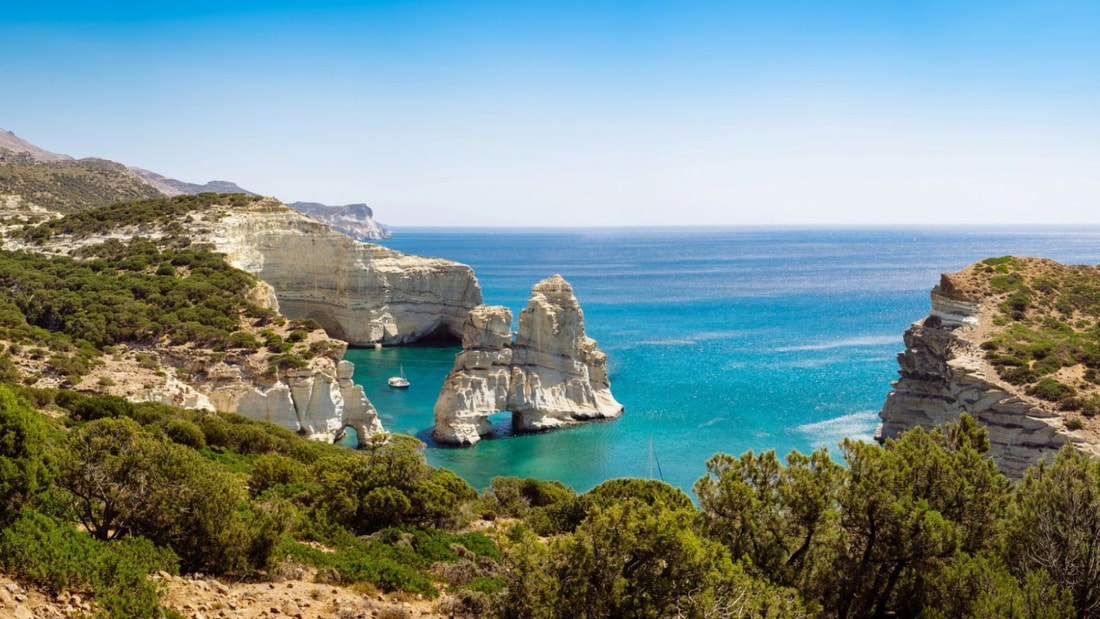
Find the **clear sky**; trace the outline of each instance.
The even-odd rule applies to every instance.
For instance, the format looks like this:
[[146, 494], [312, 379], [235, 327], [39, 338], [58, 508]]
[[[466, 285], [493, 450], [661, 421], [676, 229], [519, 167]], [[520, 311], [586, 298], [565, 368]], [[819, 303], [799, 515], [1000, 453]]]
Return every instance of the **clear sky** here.
[[5, 2], [0, 14], [0, 126], [46, 149], [78, 156], [101, 156], [195, 183], [220, 178], [286, 201], [367, 202], [388, 225], [516, 225], [1100, 223], [1100, 2], [1027, 1], [622, 1], [347, 2], [338, 0], [126, 2], [81, 1]]

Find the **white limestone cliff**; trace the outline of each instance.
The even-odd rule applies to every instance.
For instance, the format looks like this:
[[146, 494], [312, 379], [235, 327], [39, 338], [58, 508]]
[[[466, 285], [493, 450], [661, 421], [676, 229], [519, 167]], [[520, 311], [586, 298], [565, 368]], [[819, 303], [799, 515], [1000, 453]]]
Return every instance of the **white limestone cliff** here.
[[1067, 430], [1060, 416], [1050, 405], [1025, 395], [1017, 388], [1001, 380], [985, 360], [981, 348], [983, 322], [990, 319], [991, 309], [981, 302], [949, 295], [946, 275], [944, 281], [932, 291], [930, 316], [911, 325], [904, 335], [906, 350], [898, 355], [899, 375], [879, 414], [883, 421], [876, 433], [876, 440], [884, 441], [916, 426], [927, 429], [957, 420], [962, 413], [969, 413], [988, 431], [990, 443], [989, 454], [1007, 476], [1018, 478], [1031, 465], [1043, 460], [1069, 442], [1082, 449], [1090, 449], [1079, 436]]
[[200, 239], [214, 244], [216, 251], [225, 253], [231, 264], [261, 278], [275, 289], [282, 313], [293, 318], [313, 318], [331, 335], [357, 346], [409, 343], [442, 335], [459, 339], [467, 312], [481, 302], [481, 290], [470, 267], [448, 260], [409, 255], [373, 244], [356, 241], [270, 198], [246, 206], [206, 213], [193, 222], [196, 232], [206, 230]]
[[574, 424], [585, 420], [614, 418], [622, 414], [623, 406], [612, 396], [606, 368], [607, 357], [585, 333], [583, 314], [570, 285], [558, 274], [535, 284], [527, 307], [521, 313], [514, 343], [510, 333], [512, 313], [505, 307], [480, 306], [470, 311], [463, 328], [463, 351], [459, 353], [436, 402], [433, 437], [442, 444], [471, 445], [492, 432], [489, 415], [505, 410], [512, 412], [513, 429], [520, 432], [541, 431]]

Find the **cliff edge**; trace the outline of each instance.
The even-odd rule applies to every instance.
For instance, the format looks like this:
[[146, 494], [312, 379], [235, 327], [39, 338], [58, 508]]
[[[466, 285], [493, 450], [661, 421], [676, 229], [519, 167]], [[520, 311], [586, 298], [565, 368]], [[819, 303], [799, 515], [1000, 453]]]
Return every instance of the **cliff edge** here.
[[199, 226], [197, 218], [189, 226], [201, 240], [210, 242], [235, 266], [260, 278], [274, 287], [282, 312], [289, 317], [315, 319], [330, 335], [356, 346], [405, 344], [432, 339], [459, 341], [467, 312], [482, 302], [480, 287], [470, 267], [449, 260], [409, 255], [374, 244], [359, 242], [268, 197], [238, 208], [227, 208], [203, 215], [206, 226]]
[[991, 456], [1009, 477], [1020, 477], [1027, 468], [1068, 444], [1094, 455], [1100, 454], [1100, 326], [1100, 267], [1066, 266], [1050, 260], [1021, 257], [1004, 257], [985, 260], [953, 273], [944, 274], [931, 293], [931, 314], [910, 326], [904, 336], [906, 350], [898, 355], [899, 375], [879, 414], [883, 421], [875, 437], [881, 442], [915, 426], [927, 428], [956, 420], [964, 412], [974, 416], [989, 432]]
[[453, 369], [446, 379], [436, 402], [433, 436], [440, 443], [470, 446], [493, 431], [488, 416], [501, 411], [512, 411], [512, 425], [517, 432], [534, 432], [571, 425], [585, 420], [615, 418], [622, 414], [623, 407], [611, 393], [606, 367], [607, 357], [585, 333], [583, 313], [570, 285], [558, 274], [536, 284], [526, 308], [520, 313], [518, 330], [513, 342], [511, 333], [512, 313], [505, 307], [480, 305], [470, 311], [463, 327], [463, 350], [457, 355]]

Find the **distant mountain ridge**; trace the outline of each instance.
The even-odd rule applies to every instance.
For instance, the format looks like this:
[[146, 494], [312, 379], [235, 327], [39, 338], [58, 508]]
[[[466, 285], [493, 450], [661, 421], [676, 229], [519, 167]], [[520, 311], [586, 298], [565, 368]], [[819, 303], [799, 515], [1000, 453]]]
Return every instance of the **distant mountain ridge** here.
[[[96, 158], [75, 159], [70, 156], [45, 150], [19, 137], [12, 132], [0, 129], [0, 210], [70, 212], [121, 201], [164, 196], [192, 195], [209, 192], [260, 195], [227, 180], [214, 180], [201, 184], [177, 180], [149, 170]], [[385, 227], [373, 219], [373, 210], [363, 202], [341, 206], [330, 206], [314, 202], [296, 202], [289, 205], [296, 210], [327, 224], [336, 230], [361, 241], [387, 238], [391, 235]]]
[[178, 195], [192, 195], [205, 192], [226, 193], [243, 193], [249, 195], [260, 195], [254, 192], [249, 191], [230, 181], [218, 180], [213, 180], [201, 185], [170, 178], [149, 170], [131, 166], [130, 169], [146, 182], [167, 196], [172, 197]]

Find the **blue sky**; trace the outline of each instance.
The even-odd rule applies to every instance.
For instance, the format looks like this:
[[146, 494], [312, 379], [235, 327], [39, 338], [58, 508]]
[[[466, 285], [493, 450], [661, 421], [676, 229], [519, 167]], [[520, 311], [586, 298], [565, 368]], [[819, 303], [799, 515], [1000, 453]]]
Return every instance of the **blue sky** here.
[[340, 2], [204, 2], [62, 2], [7, 5], [0, 19], [0, 126], [42, 147], [76, 156], [102, 156], [192, 182], [223, 178], [286, 201], [365, 202], [389, 225], [516, 225], [1100, 223], [1100, 2], [793, 2]]

